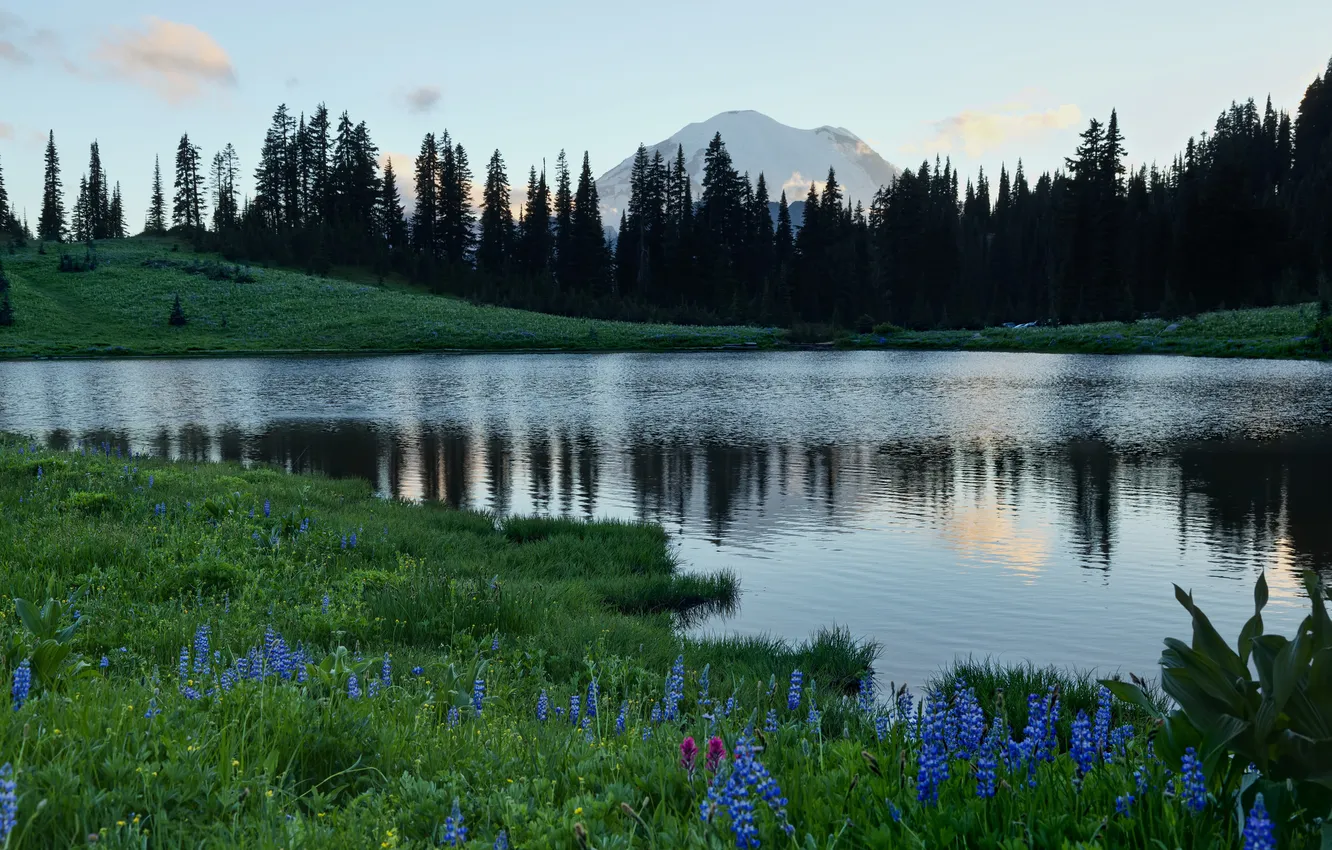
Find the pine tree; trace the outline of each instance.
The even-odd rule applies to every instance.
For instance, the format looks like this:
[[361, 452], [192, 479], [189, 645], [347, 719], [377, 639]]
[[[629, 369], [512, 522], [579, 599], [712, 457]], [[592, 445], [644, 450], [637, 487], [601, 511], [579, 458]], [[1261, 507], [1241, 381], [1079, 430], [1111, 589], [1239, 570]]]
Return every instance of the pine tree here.
[[557, 282], [566, 289], [573, 290], [573, 280], [577, 273], [575, 258], [573, 223], [573, 198], [570, 173], [565, 153], [562, 149], [557, 157], [556, 168], [556, 190], [554, 208], [554, 246], [555, 256], [554, 265]]
[[427, 133], [423, 139], [420, 151], [415, 161], [414, 187], [416, 202], [412, 220], [412, 238], [414, 250], [428, 268], [442, 256], [442, 247], [437, 228], [437, 222], [439, 214], [438, 193], [439, 157], [436, 139], [433, 133]]
[[101, 162], [98, 142], [94, 141], [90, 147], [90, 159], [87, 177], [87, 198], [83, 214], [87, 238], [96, 239], [107, 238], [107, 219], [109, 211], [109, 190]]
[[62, 192], [58, 154], [54, 143], [53, 130], [48, 134], [48, 142], [45, 152], [45, 163], [42, 207], [38, 224], [38, 235], [41, 240], [62, 241], [65, 234], [66, 220]]
[[211, 181], [214, 204], [214, 230], [219, 232], [236, 227], [239, 222], [238, 192], [235, 184], [239, 173], [239, 160], [233, 145], [228, 143], [225, 148], [214, 156], [211, 169]]
[[150, 206], [145, 223], [145, 232], [151, 235], [164, 235], [167, 231], [164, 194], [160, 168], [160, 157], [155, 157], [154, 176], [152, 186]]
[[294, 205], [295, 198], [294, 159], [299, 153], [294, 145], [295, 123], [284, 104], [280, 104], [275, 112], [261, 148], [259, 162], [256, 168], [254, 208], [268, 230], [280, 232], [294, 226], [297, 210]]
[[203, 230], [203, 213], [202, 204], [204, 179], [200, 171], [200, 148], [190, 142], [188, 134], [183, 134], [178, 145], [175, 167], [174, 195], [172, 218], [173, 226], [181, 227], [191, 235], [199, 235]]
[[181, 327], [187, 325], [187, 319], [184, 313], [179, 295], [176, 293], [168, 321], [170, 326], [177, 327]]
[[308, 126], [302, 166], [304, 172], [308, 174], [309, 192], [307, 219], [311, 224], [321, 224], [331, 217], [332, 191], [330, 183], [330, 163], [332, 154], [331, 127], [327, 107], [322, 103], [317, 106]]
[[606, 291], [608, 256], [596, 185], [591, 172], [589, 154], [585, 152], [574, 198], [571, 226], [571, 250], [573, 254], [574, 275], [578, 285], [594, 295], [600, 295]]
[[0, 233], [15, 233], [18, 228], [17, 220], [10, 205], [9, 198], [5, 187], [2, 167], [0, 167]]
[[510, 205], [510, 190], [502, 156], [497, 148], [488, 162], [480, 223], [480, 236], [476, 251], [478, 269], [497, 275], [506, 274], [512, 252], [513, 232], [513, 220]]
[[534, 166], [530, 169], [526, 202], [520, 227], [520, 252], [523, 270], [530, 278], [539, 278], [548, 270], [551, 257], [551, 200], [544, 167], [539, 176]]
[[470, 267], [475, 239], [476, 216], [471, 204], [472, 176], [466, 152], [461, 143], [442, 149], [440, 191], [440, 205], [444, 259], [455, 271]]
[[90, 208], [89, 189], [87, 177], [83, 174], [80, 178], [79, 190], [76, 201], [72, 211], [71, 228], [73, 239], [77, 242], [86, 242], [92, 238], [90, 227]]
[[377, 212], [380, 234], [392, 255], [407, 249], [407, 226], [391, 158], [385, 162], [378, 202]]
[[109, 206], [106, 226], [107, 232], [107, 238], [118, 239], [123, 238], [127, 235], [124, 214], [120, 185], [118, 180], [113, 189]]

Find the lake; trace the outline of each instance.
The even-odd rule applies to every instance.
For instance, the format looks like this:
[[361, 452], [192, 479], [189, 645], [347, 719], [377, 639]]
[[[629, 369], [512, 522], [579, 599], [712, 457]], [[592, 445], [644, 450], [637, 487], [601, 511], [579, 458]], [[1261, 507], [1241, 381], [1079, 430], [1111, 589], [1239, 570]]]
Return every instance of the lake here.
[[18, 431], [60, 447], [87, 440], [182, 459], [233, 459], [366, 478], [384, 495], [502, 512], [639, 518], [664, 524], [686, 569], [731, 569], [742, 580], [739, 610], [692, 627], [701, 633], [770, 633], [798, 640], [826, 623], [881, 641], [880, 678], [917, 683], [958, 654], [1153, 674], [1163, 636], [1189, 637], [1188, 617], [1172, 596], [1172, 581], [1189, 589], [1229, 640], [1252, 609], [1252, 582], [1265, 569], [1272, 589], [1267, 628], [1290, 631], [1308, 609], [1298, 579], [1304, 567], [1332, 576], [1332, 364], [1151, 357], [882, 352], [474, 355], [0, 362], [0, 431]]

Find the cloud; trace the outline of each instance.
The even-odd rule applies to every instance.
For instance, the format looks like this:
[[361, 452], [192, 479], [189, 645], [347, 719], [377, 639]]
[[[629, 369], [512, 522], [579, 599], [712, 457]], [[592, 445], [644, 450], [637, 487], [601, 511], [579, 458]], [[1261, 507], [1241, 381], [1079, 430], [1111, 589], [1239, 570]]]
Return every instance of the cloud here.
[[12, 42], [7, 40], [0, 40], [0, 61], [6, 61], [15, 64], [25, 65], [31, 63], [32, 59], [30, 55]]
[[16, 15], [0, 7], [0, 32], [11, 29], [20, 29], [23, 25], [23, 20]]
[[300, 82], [299, 78], [295, 76], [289, 76], [285, 81], [286, 87], [290, 89], [299, 86]]
[[232, 87], [236, 84], [235, 69], [228, 54], [210, 35], [190, 25], [149, 17], [145, 19], [145, 29], [118, 32], [104, 41], [96, 57], [110, 73], [146, 86], [154, 90], [169, 102], [178, 103], [200, 95], [205, 86]]
[[821, 192], [826, 181], [822, 181], [806, 178], [798, 171], [794, 171], [788, 179], [781, 184], [780, 191], [786, 192], [788, 202], [804, 201], [812, 185], [816, 192]]
[[0, 121], [0, 139], [14, 139], [16, 129], [14, 125], [9, 123]]
[[406, 98], [410, 110], [415, 113], [423, 113], [432, 110], [441, 98], [441, 91], [437, 86], [419, 86], [407, 93]]
[[1025, 103], [1009, 103], [995, 111], [967, 110], [933, 123], [933, 136], [920, 144], [904, 146], [903, 150], [908, 153], [923, 151], [945, 152], [960, 148], [969, 156], [975, 157], [1013, 141], [1033, 138], [1050, 132], [1067, 129], [1078, 124], [1082, 116], [1079, 108], [1073, 104], [1065, 104], [1044, 110], [1032, 110]]

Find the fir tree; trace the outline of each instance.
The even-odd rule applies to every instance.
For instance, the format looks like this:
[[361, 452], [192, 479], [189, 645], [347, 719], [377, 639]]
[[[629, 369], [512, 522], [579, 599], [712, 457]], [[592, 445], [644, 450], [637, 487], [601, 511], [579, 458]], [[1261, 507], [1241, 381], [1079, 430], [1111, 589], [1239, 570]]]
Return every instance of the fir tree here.
[[404, 212], [391, 159], [385, 162], [378, 202], [377, 214], [381, 236], [384, 240], [390, 253], [396, 253], [405, 250], [407, 246], [407, 226], [404, 216]]
[[440, 206], [444, 260], [456, 271], [470, 267], [474, 245], [476, 216], [471, 204], [472, 176], [466, 152], [460, 142], [450, 147], [444, 146], [441, 159]]
[[187, 325], [187, 319], [184, 313], [179, 295], [176, 293], [168, 321], [170, 326], [177, 327], [181, 327]]
[[0, 233], [13, 231], [14, 216], [10, 206], [9, 198], [5, 187], [3, 175], [3, 168], [0, 166]]
[[113, 189], [109, 206], [106, 227], [106, 238], [119, 239], [127, 236], [120, 185], [118, 180]]
[[510, 190], [502, 156], [497, 148], [488, 162], [480, 223], [480, 236], [476, 251], [477, 265], [481, 270], [498, 275], [505, 274], [511, 257], [514, 227], [510, 205]]
[[332, 198], [333, 194], [330, 179], [330, 163], [332, 155], [331, 126], [327, 107], [321, 102], [316, 108], [307, 128], [305, 149], [301, 152], [303, 156], [302, 169], [308, 176], [309, 194], [307, 220], [313, 224], [324, 223], [331, 215]]
[[414, 250], [429, 265], [442, 256], [442, 247], [437, 228], [439, 214], [438, 203], [438, 179], [440, 167], [437, 143], [433, 133], [427, 133], [423, 139], [420, 151], [415, 161], [414, 187], [416, 200], [412, 221], [412, 239]]
[[90, 147], [90, 158], [87, 179], [87, 197], [84, 212], [84, 223], [88, 239], [107, 239], [107, 220], [109, 212], [109, 190], [101, 162], [98, 142], [94, 141]]
[[86, 175], [80, 177], [79, 191], [72, 211], [71, 224], [71, 230], [74, 241], [79, 242], [86, 242], [92, 238], [90, 227], [90, 202], [88, 181]]
[[150, 206], [145, 223], [145, 232], [151, 235], [164, 235], [166, 231], [166, 218], [164, 194], [160, 168], [160, 157], [155, 157], [154, 175], [152, 185]]
[[539, 176], [534, 165], [530, 170], [526, 202], [520, 227], [520, 253], [524, 273], [533, 278], [539, 278], [548, 270], [552, 252], [551, 229], [551, 200], [544, 167]]
[[575, 280], [584, 290], [596, 295], [602, 294], [606, 289], [609, 256], [607, 251], [596, 185], [591, 172], [589, 154], [585, 152], [574, 198], [571, 226], [571, 247]]
[[228, 143], [213, 159], [210, 176], [214, 206], [214, 230], [219, 232], [236, 227], [239, 221], [238, 191], [236, 185], [236, 180], [239, 174], [239, 163], [237, 154], [232, 144]]
[[187, 134], [183, 134], [178, 145], [175, 165], [174, 196], [172, 218], [173, 226], [181, 227], [192, 235], [197, 235], [203, 231], [203, 217], [202, 202], [204, 179], [200, 171], [200, 148], [191, 143]]
[[62, 241], [65, 234], [66, 220], [63, 200], [58, 153], [54, 142], [53, 131], [48, 134], [48, 141], [45, 152], [45, 162], [42, 206], [38, 224], [38, 235], [40, 239], [51, 241]]
[[565, 153], [562, 149], [557, 157], [556, 168], [556, 189], [554, 207], [554, 242], [555, 260], [554, 265], [557, 281], [566, 288], [572, 288], [573, 279], [577, 273], [576, 265], [574, 261], [573, 214], [573, 197], [570, 173]]

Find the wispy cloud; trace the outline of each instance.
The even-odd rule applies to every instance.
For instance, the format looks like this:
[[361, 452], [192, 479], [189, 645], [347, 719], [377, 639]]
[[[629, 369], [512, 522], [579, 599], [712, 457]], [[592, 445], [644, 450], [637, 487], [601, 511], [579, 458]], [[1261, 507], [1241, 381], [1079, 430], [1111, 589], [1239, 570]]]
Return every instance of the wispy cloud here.
[[423, 113], [432, 110], [437, 104], [441, 98], [442, 94], [439, 88], [435, 86], [425, 85], [413, 89], [407, 93], [406, 98], [409, 109], [415, 113]]
[[1042, 110], [1034, 110], [1026, 103], [1021, 101], [1004, 105], [992, 111], [967, 110], [932, 123], [932, 137], [920, 143], [903, 146], [905, 153], [927, 152], [945, 152], [960, 149], [969, 156], [976, 157], [1013, 141], [1029, 139], [1053, 132], [1068, 129], [1080, 123], [1082, 115], [1080, 110], [1075, 104], [1065, 104]]
[[6, 122], [0, 121], [0, 139], [14, 139], [16, 134], [16, 129], [13, 124]]
[[191, 25], [148, 17], [142, 29], [116, 32], [104, 41], [94, 58], [111, 74], [147, 86], [172, 103], [179, 103], [200, 95], [205, 87], [233, 87], [236, 83], [235, 69], [226, 51], [208, 34]]

